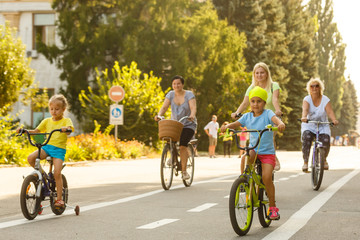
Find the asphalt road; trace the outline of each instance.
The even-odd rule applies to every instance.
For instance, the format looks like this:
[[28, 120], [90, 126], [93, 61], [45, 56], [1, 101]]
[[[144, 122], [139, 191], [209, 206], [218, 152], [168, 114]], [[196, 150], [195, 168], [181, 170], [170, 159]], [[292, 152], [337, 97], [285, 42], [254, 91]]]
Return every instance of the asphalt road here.
[[[0, 239], [107, 239], [238, 239], [231, 226], [228, 211], [228, 197], [231, 185], [239, 171], [239, 159], [234, 156], [230, 158], [220, 158], [212, 159], [205, 157], [196, 158], [195, 179], [193, 185], [188, 188], [184, 187], [178, 176], [169, 191], [162, 190], [160, 179], [159, 159], [142, 159], [130, 161], [114, 162], [109, 161], [103, 162], [79, 164], [66, 167], [63, 171], [67, 178], [69, 186], [69, 204], [80, 206], [81, 211], [78, 217], [70, 207], [62, 216], [55, 216], [49, 207], [33, 221], [26, 220], [22, 215], [19, 203], [19, 193], [22, 182], [22, 176], [31, 172], [31, 168], [0, 168]], [[300, 171], [302, 164], [300, 152], [277, 152], [282, 165], [281, 170], [275, 174], [276, 198], [281, 216], [280, 221], [273, 221], [269, 228], [262, 228], [255, 213], [250, 232], [246, 235], [246, 239], [360, 239], [360, 231], [358, 224], [360, 217], [360, 206], [357, 201], [360, 197], [360, 162], [360, 150], [352, 147], [332, 147], [328, 158], [330, 170], [325, 172], [324, 180], [319, 191], [313, 191], [311, 187], [310, 174], [305, 174]]]

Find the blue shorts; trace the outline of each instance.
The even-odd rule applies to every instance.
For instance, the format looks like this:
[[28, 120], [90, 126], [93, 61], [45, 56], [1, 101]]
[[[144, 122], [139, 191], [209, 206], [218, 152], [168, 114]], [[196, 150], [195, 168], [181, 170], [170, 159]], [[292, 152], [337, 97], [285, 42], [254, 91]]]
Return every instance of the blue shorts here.
[[62, 160], [63, 162], [65, 159], [66, 149], [64, 149], [50, 145], [46, 145], [41, 148], [46, 152], [47, 155], [52, 157], [54, 158], [58, 158]]

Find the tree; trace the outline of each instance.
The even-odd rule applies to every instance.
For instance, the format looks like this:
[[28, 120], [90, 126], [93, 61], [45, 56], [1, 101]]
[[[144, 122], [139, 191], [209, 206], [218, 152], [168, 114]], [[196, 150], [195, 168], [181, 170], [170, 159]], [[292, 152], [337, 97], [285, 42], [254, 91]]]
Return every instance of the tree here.
[[67, 88], [62, 90], [72, 106], [72, 112], [81, 120], [80, 106], [78, 96], [82, 89], [86, 89], [95, 79], [96, 74], [93, 69], [97, 68], [101, 71], [112, 67], [115, 61], [119, 61], [119, 65], [128, 65], [133, 61], [137, 62], [140, 68], [147, 72], [152, 71], [160, 77], [166, 74], [166, 70], [170, 67], [165, 56], [168, 52], [167, 46], [172, 38], [168, 26], [171, 21], [176, 21], [189, 11], [191, 0], [151, 0], [147, 1], [137, 0], [132, 1], [122, 0], [93, 1], [63, 0], [54, 0], [52, 7], [59, 15], [57, 23], [58, 34], [61, 42], [61, 46], [47, 46], [39, 41], [39, 51], [52, 62], [56, 62], [57, 67], [62, 70], [60, 79], [67, 82]]
[[202, 129], [211, 118], [212, 113], [218, 115], [218, 120], [223, 121], [228, 120], [233, 109], [238, 103], [238, 97], [247, 89], [249, 77], [245, 70], [245, 60], [243, 56], [243, 50], [246, 45], [246, 39], [244, 34], [239, 34], [237, 30], [234, 26], [228, 26], [227, 22], [223, 20], [219, 20], [213, 5], [209, 2], [203, 5], [191, 16], [182, 18], [179, 24], [173, 26], [174, 30], [174, 35], [177, 40], [176, 46], [171, 49], [177, 57], [172, 59], [171, 66], [174, 66], [175, 73], [184, 73], [186, 80], [186, 88], [192, 89], [196, 95], [197, 107], [198, 128], [200, 133], [200, 147], [204, 148], [207, 144], [207, 136], [202, 133]]
[[136, 135], [136, 139], [147, 142], [150, 137], [157, 140], [157, 123], [153, 120], [164, 100], [165, 95], [160, 86], [161, 79], [154, 76], [152, 72], [143, 74], [137, 67], [136, 63], [132, 62], [130, 66], [125, 66], [121, 67], [116, 61], [110, 72], [107, 68], [101, 72], [96, 69], [96, 87], [88, 87], [88, 93], [84, 90], [81, 91], [79, 98], [81, 104], [84, 122], [83, 125], [85, 131], [91, 131], [95, 128], [93, 121], [96, 120], [99, 124], [105, 128], [109, 125], [109, 106], [114, 103], [109, 99], [108, 92], [112, 85], [118, 85], [123, 87], [125, 91], [125, 96], [121, 104], [124, 104], [124, 125], [119, 125], [120, 139], [133, 139]]
[[282, 87], [288, 91], [288, 97], [285, 104], [290, 108], [287, 116], [288, 122], [285, 133], [282, 138], [278, 139], [279, 147], [288, 150], [298, 150], [301, 148], [300, 123], [296, 120], [301, 117], [302, 109], [302, 102], [305, 95], [307, 95], [306, 88], [306, 84], [309, 79], [317, 74], [317, 53], [315, 47], [314, 37], [315, 33], [315, 26], [313, 20], [308, 12], [303, 8], [301, 0], [282, 0], [285, 15], [284, 20], [286, 24], [286, 38], [288, 42], [288, 48], [289, 52], [292, 56], [292, 59], [287, 66], [289, 74], [290, 81]]
[[218, 14], [221, 19], [226, 19], [230, 25], [235, 25], [240, 32], [244, 32], [246, 36], [247, 40], [247, 46], [244, 50], [244, 55], [247, 63], [246, 68], [247, 72], [252, 72], [254, 65], [259, 62], [265, 62], [264, 58], [267, 59], [266, 34], [266, 30], [267, 26], [263, 11], [259, 5], [259, 1], [247, 0], [212, 0], [217, 10]]
[[33, 92], [25, 90], [31, 86], [34, 80], [34, 71], [29, 67], [30, 59], [25, 58], [25, 45], [21, 42], [20, 38], [17, 38], [16, 28], [11, 28], [8, 22], [4, 25], [0, 25], [0, 116], [5, 116], [8, 112], [12, 110], [12, 105], [19, 100], [26, 101], [30, 97]]
[[333, 21], [333, 4], [332, 0], [325, 0], [324, 5], [322, 0], [310, 0], [308, 7], [310, 12], [316, 21], [318, 28], [315, 36], [316, 46], [318, 52], [319, 70], [319, 76], [325, 83], [325, 90], [324, 94], [328, 96], [330, 99], [336, 116], [339, 117], [342, 104], [343, 87], [345, 80], [344, 76], [345, 66], [345, 49], [346, 45], [342, 42], [342, 38], [337, 29], [337, 25]]
[[344, 103], [341, 109], [339, 119], [340, 123], [337, 127], [332, 129], [332, 135], [334, 136], [347, 134], [352, 130], [356, 130], [358, 111], [359, 106], [358, 105], [358, 101], [356, 93], [356, 90], [353, 83], [349, 78], [344, 84], [344, 93], [342, 97], [342, 102]]

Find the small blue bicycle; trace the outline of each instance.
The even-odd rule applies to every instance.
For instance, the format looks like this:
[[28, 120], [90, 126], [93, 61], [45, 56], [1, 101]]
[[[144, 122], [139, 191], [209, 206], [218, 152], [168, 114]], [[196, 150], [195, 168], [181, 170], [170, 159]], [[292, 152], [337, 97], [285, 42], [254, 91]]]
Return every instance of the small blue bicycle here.
[[[317, 127], [316, 136], [314, 143], [311, 165], [311, 177], [313, 190], [318, 190], [320, 187], [322, 182], [324, 171], [324, 164], [326, 159], [325, 154], [325, 150], [323, 146], [323, 143], [319, 141], [319, 126], [322, 124], [328, 124], [331, 126], [335, 125], [334, 124], [330, 122], [324, 122], [318, 121], [308, 120], [304, 123], [312, 123], [316, 124]], [[297, 120], [301, 121], [301, 118]]]
[[[33, 220], [37, 215], [42, 213], [44, 207], [51, 206], [52, 212], [57, 215], [61, 215], [65, 211], [66, 207], [74, 208], [76, 215], [79, 215], [80, 210], [79, 206], [73, 207], [67, 204], [68, 200], [68, 186], [67, 181], [64, 175], [62, 175], [63, 186], [62, 199], [65, 203], [65, 206], [60, 208], [55, 206], [55, 202], [57, 197], [56, 185], [53, 173], [53, 159], [49, 155], [46, 159], [49, 164], [49, 171], [47, 174], [40, 165], [40, 156], [41, 148], [48, 143], [53, 133], [57, 131], [61, 132], [61, 129], [56, 129], [48, 133], [29, 133], [29, 131], [22, 128], [17, 136], [21, 136], [23, 133], [27, 134], [30, 144], [38, 148], [38, 156], [35, 161], [34, 171], [25, 177], [21, 188], [20, 199], [20, 203], [22, 212], [25, 217], [30, 220]], [[41, 201], [50, 200], [50, 205], [46, 206], [41, 206]], [[67, 130], [67, 132], [71, 132], [71, 130]], [[63, 168], [66, 167], [64, 163]]]

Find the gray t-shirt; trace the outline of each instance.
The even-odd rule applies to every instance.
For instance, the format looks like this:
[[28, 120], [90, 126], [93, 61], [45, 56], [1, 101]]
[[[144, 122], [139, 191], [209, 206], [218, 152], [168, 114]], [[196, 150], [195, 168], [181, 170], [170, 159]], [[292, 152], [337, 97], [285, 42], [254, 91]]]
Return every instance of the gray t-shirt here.
[[[185, 94], [184, 101], [181, 105], [177, 105], [173, 100], [175, 96], [175, 94], [174, 90], [170, 90], [165, 97], [170, 100], [171, 104], [171, 119], [175, 120], [179, 120], [183, 117], [186, 116], [190, 116], [191, 112], [189, 104], [189, 100], [190, 100], [196, 97], [195, 96], [191, 91], [187, 90], [185, 90]], [[184, 128], [189, 128], [195, 131], [197, 126], [197, 122], [196, 117], [194, 121], [190, 121], [186, 119], [181, 122], [184, 124]]]

